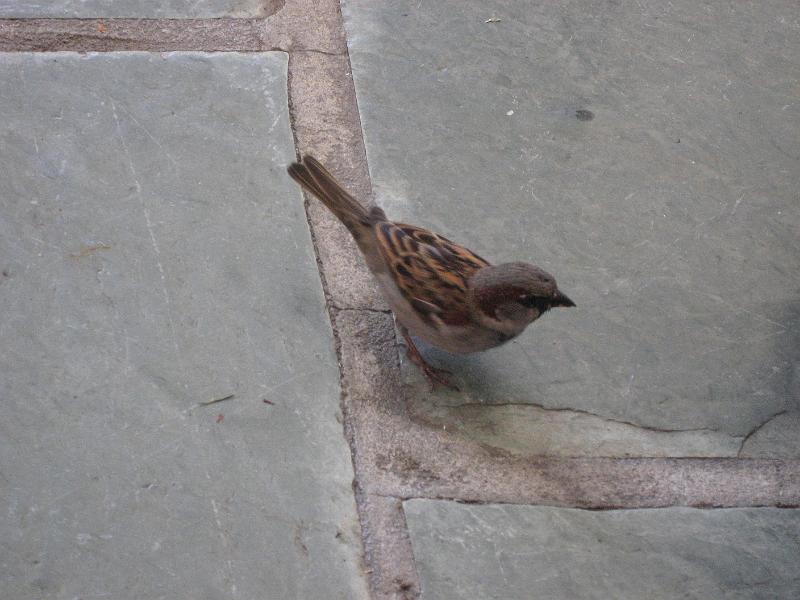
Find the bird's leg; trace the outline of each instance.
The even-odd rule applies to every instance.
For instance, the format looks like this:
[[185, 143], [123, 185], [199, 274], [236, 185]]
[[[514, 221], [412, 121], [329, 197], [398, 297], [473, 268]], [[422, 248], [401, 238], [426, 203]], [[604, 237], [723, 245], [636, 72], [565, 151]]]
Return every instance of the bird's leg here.
[[418, 366], [425, 376], [433, 390], [437, 383], [454, 390], [459, 391], [458, 387], [450, 382], [444, 375], [451, 375], [452, 373], [443, 369], [438, 369], [432, 366], [426, 361], [417, 348], [410, 336], [408, 331], [404, 326], [399, 326], [400, 330], [407, 345], [407, 356], [414, 364]]

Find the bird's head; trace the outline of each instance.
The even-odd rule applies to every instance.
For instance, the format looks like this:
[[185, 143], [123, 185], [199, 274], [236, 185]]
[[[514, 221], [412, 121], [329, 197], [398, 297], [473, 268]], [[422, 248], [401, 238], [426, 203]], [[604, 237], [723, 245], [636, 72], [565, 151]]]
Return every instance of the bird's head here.
[[482, 268], [472, 275], [468, 283], [471, 308], [476, 316], [485, 326], [510, 335], [517, 335], [530, 324], [551, 308], [558, 307], [574, 307], [575, 303], [559, 290], [553, 276], [536, 266], [521, 262], [513, 262]]

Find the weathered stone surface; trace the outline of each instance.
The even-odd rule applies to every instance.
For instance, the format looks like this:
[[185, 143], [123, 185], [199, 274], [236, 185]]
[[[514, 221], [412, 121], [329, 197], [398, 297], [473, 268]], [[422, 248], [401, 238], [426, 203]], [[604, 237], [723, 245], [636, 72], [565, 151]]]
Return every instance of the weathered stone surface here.
[[412, 500], [404, 503], [422, 588], [422, 598], [439, 600], [526, 599], [531, 598], [600, 600], [679, 599], [691, 598], [700, 600], [797, 598], [800, 594], [800, 574], [797, 569], [797, 558], [800, 553], [800, 510], [762, 508], [705, 510], [682, 508], [593, 512], [574, 509], [504, 505], [464, 505], [446, 501]]
[[[461, 393], [441, 391], [423, 398], [416, 407], [419, 417], [457, 430], [461, 416], [440, 419], [441, 411], [485, 405], [478, 419], [498, 424], [497, 433], [485, 432], [480, 441], [525, 452], [596, 454], [605, 444], [593, 431], [560, 425], [551, 431], [552, 446], [519, 443], [502, 432], [537, 421], [540, 409], [570, 409], [646, 428], [634, 435], [620, 433], [613, 454], [644, 453], [686, 455], [702, 445], [702, 454], [731, 455], [732, 447], [781, 411], [800, 409], [798, 356], [800, 257], [797, 241], [800, 207], [796, 198], [800, 169], [800, 104], [793, 101], [800, 72], [800, 45], [793, 2], [744, 5], [643, 1], [591, 5], [575, 1], [552, 3], [370, 2], [347, 0], [344, 4], [353, 70], [376, 199], [392, 217], [431, 227], [496, 262], [527, 259], [553, 272], [578, 308], [553, 311], [510, 345], [481, 355], [455, 358], [429, 349], [431, 361], [455, 372]], [[696, 430], [682, 452], [680, 438], [651, 430]], [[789, 456], [800, 454], [800, 430], [784, 438]], [[426, 387], [412, 366], [406, 380], [424, 395]], [[520, 406], [514, 411], [490, 406], [496, 404]]]
[[60, 0], [36, 1], [0, 0], [0, 18], [34, 18], [39, 17], [62, 18], [112, 18], [116, 17], [147, 18], [187, 18], [258, 17], [273, 13], [282, 3], [277, 0], [166, 0]]
[[[0, 54], [2, 167], [0, 226], [0, 394], [4, 416], [0, 423], [0, 531], [4, 596], [15, 599], [97, 597], [366, 598], [366, 588], [353, 495], [351, 459], [340, 422], [338, 370], [301, 196], [283, 169], [294, 156], [286, 99], [286, 54], [118, 53], [99, 55], [57, 54]], [[230, 394], [235, 398], [205, 407], [198, 403]]]

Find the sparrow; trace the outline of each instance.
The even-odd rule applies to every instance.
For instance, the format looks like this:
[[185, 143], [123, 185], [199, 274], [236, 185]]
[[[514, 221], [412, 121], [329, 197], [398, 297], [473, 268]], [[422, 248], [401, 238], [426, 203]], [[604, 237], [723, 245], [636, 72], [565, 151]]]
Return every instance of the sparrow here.
[[449, 353], [466, 354], [496, 347], [518, 336], [533, 322], [553, 307], [572, 307], [576, 304], [559, 290], [555, 278], [539, 267], [523, 262], [513, 262], [493, 265], [473, 252], [442, 236], [420, 227], [389, 220], [383, 210], [375, 205], [367, 209], [342, 187], [321, 163], [312, 156], [307, 155], [288, 167], [288, 173], [300, 186], [314, 195], [341, 221], [353, 236], [392, 311], [407, 346], [407, 357], [421, 369], [432, 387], [437, 383], [458, 390], [444, 375], [452, 373], [431, 366], [416, 347], [409, 333]]

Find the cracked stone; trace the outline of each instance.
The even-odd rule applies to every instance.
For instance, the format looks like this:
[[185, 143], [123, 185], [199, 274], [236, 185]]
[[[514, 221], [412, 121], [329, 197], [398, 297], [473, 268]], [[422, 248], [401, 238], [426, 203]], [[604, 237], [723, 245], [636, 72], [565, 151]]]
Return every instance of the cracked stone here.
[[420, 401], [414, 403], [414, 419], [433, 427], [445, 428], [451, 433], [504, 449], [517, 455], [544, 456], [666, 457], [671, 456], [714, 457], [736, 457], [743, 438], [709, 430], [689, 431], [657, 431], [588, 414], [569, 410], [554, 411], [526, 404], [502, 405], [486, 405], [426, 406]]
[[[525, 453], [561, 454], [734, 455], [743, 437], [780, 411], [800, 411], [798, 368], [800, 257], [797, 242], [800, 208], [797, 202], [800, 104], [788, 102], [800, 73], [800, 39], [785, 16], [794, 6], [786, 0], [765, 7], [642, 0], [632, 11], [627, 4], [590, 6], [578, 1], [551, 3], [366, 2], [345, 0], [343, 10], [375, 198], [391, 218], [430, 227], [493, 261], [528, 260], [551, 271], [578, 308], [553, 311], [507, 346], [478, 355], [455, 357], [427, 348], [432, 364], [452, 371], [462, 393], [428, 392], [423, 378], [404, 361], [404, 379], [417, 397], [416, 417], [495, 446]], [[774, 425], [788, 430], [757, 452], [796, 456], [800, 447], [798, 421], [783, 419]], [[593, 413], [598, 419], [546, 413], [536, 407]], [[604, 424], [602, 419], [632, 423], [641, 430]], [[460, 402], [477, 406], [463, 411], [447, 407]], [[503, 19], [490, 25], [484, 21], [494, 13]], [[554, 427], [547, 437], [540, 419]], [[507, 407], [529, 403], [532, 409]]]
[[739, 456], [750, 458], [777, 458], [789, 460], [794, 459], [800, 459], [800, 448], [798, 442], [798, 432], [800, 432], [800, 412], [793, 412], [778, 415], [763, 425], [744, 441]]

